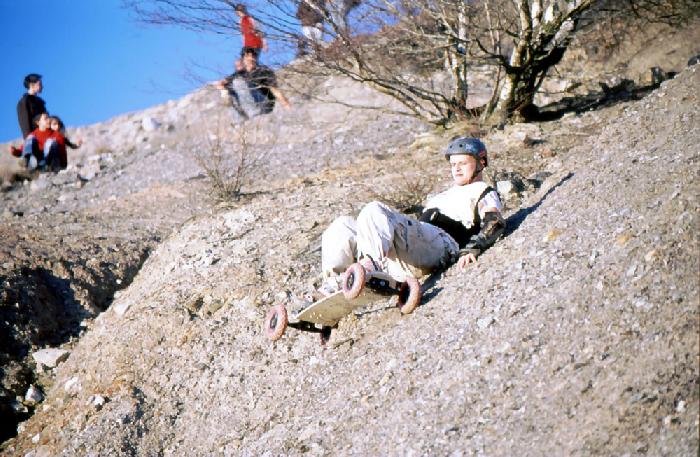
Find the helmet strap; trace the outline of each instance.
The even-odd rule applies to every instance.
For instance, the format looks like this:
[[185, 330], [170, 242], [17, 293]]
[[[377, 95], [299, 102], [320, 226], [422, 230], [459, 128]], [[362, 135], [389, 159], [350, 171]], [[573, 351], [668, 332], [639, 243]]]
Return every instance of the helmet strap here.
[[477, 167], [472, 173], [468, 182], [468, 184], [470, 184], [474, 181], [475, 177], [479, 175], [479, 173], [481, 173], [485, 167], [482, 166], [480, 160], [477, 159]]

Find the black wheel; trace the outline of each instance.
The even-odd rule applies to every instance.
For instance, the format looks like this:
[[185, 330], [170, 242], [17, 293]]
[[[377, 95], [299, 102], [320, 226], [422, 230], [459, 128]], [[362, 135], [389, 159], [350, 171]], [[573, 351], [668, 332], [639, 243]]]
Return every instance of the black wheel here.
[[326, 346], [326, 344], [330, 341], [332, 334], [333, 328], [329, 326], [323, 326], [319, 334], [320, 336], [320, 343], [322, 346]]
[[357, 298], [364, 288], [366, 276], [366, 272], [363, 266], [358, 263], [354, 263], [347, 268], [343, 280], [343, 292], [346, 299], [351, 300]]
[[272, 341], [275, 341], [281, 338], [285, 331], [288, 324], [288, 317], [286, 307], [282, 303], [271, 308], [267, 315], [264, 326], [264, 330], [268, 339]]
[[422, 294], [420, 284], [416, 278], [408, 277], [401, 285], [398, 298], [398, 302], [397, 304], [402, 314], [409, 314], [415, 310], [420, 301]]

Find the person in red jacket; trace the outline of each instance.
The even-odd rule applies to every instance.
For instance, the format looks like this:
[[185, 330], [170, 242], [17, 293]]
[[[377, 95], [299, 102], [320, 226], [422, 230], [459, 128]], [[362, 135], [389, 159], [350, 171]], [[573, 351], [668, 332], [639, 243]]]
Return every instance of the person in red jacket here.
[[61, 169], [67, 168], [67, 147], [74, 149], [78, 149], [82, 144], [82, 139], [79, 139], [74, 143], [66, 136], [65, 127], [62, 121], [58, 116], [53, 115], [49, 117], [50, 123], [50, 128], [55, 134], [56, 139], [59, 145], [58, 167]]
[[243, 57], [246, 49], [254, 49], [258, 57], [262, 51], [267, 51], [267, 44], [261, 31], [257, 30], [253, 17], [248, 14], [246, 6], [242, 4], [237, 4], [235, 10], [240, 19], [240, 30], [243, 37], [243, 47], [241, 53], [241, 57]]
[[10, 151], [12, 155], [23, 158], [26, 168], [30, 170], [43, 170], [47, 168], [51, 170], [56, 169], [59, 165], [59, 145], [56, 134], [50, 127], [50, 122], [48, 113], [41, 113], [35, 117], [34, 122], [37, 127], [26, 137], [23, 149], [20, 150], [12, 145], [10, 145]]

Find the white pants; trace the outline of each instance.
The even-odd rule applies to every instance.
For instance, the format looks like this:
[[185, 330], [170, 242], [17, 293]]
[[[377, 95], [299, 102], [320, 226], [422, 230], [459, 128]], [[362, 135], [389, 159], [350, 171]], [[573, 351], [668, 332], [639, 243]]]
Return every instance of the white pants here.
[[362, 209], [356, 220], [348, 216], [342, 216], [335, 219], [324, 232], [322, 236], [322, 271], [340, 273], [364, 254], [386, 266], [387, 272], [398, 279], [403, 279], [407, 273], [418, 276], [438, 268], [446, 267], [459, 249], [454, 239], [441, 229], [429, 224], [408, 217], [379, 202], [371, 202]]
[[322, 39], [323, 32], [321, 22], [312, 26], [302, 26], [302, 33], [308, 42], [314, 45], [321, 43]]
[[346, 0], [331, 0], [333, 1], [327, 2], [326, 6], [331, 16], [331, 19], [336, 26], [341, 32], [347, 29], [347, 17], [350, 10]]

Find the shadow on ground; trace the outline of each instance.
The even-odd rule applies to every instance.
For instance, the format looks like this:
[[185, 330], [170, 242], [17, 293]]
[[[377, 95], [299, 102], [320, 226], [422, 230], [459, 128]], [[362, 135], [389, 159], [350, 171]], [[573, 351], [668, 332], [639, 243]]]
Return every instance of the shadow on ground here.
[[600, 109], [631, 101], [640, 100], [659, 87], [662, 81], [673, 77], [676, 73], [660, 74], [651, 85], [637, 85], [633, 81], [626, 79], [611, 87], [604, 83], [599, 83], [601, 91], [573, 97], [566, 97], [558, 101], [546, 105], [529, 114], [530, 120], [537, 121], [550, 121], [559, 119], [568, 113], [581, 113]]

